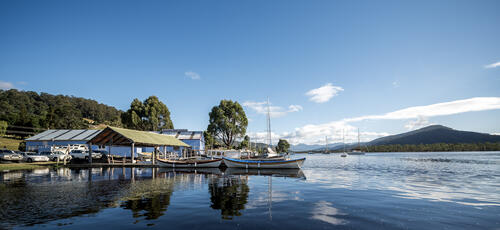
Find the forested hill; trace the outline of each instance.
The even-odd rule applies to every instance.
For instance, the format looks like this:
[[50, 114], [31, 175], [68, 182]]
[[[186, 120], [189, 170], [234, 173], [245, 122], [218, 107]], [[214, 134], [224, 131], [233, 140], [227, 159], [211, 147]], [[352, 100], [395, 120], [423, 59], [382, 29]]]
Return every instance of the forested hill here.
[[372, 141], [367, 144], [370, 145], [394, 145], [398, 144], [400, 145], [411, 144], [409, 145], [444, 143], [448, 143], [452, 144], [459, 143], [473, 143], [496, 142], [500, 142], [500, 136], [474, 132], [466, 131], [461, 131], [450, 128], [440, 125], [433, 125], [421, 129], [400, 134], [379, 138]]
[[5, 121], [12, 126], [31, 127], [35, 128], [74, 129], [88, 128], [92, 123], [99, 124], [107, 124], [115, 126], [121, 126], [121, 117], [122, 111], [110, 106], [98, 103], [97, 101], [78, 97], [61, 95], [53, 95], [46, 93], [38, 93], [30, 91], [20, 91], [13, 89], [9, 90], [0, 90], [0, 121]]

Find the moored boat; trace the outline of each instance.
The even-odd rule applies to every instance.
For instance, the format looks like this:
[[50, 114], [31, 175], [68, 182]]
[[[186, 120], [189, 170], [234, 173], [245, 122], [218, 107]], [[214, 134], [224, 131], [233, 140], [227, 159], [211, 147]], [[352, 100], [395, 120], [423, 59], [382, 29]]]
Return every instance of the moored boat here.
[[213, 159], [203, 160], [197, 159], [177, 160], [161, 159], [157, 159], [158, 165], [162, 167], [181, 168], [217, 168], [221, 165], [222, 159]]
[[230, 168], [247, 168], [264, 169], [268, 168], [269, 169], [297, 169], [301, 167], [304, 162], [306, 158], [286, 160], [264, 159], [238, 159], [228, 158], [224, 157], [223, 159], [226, 166]]

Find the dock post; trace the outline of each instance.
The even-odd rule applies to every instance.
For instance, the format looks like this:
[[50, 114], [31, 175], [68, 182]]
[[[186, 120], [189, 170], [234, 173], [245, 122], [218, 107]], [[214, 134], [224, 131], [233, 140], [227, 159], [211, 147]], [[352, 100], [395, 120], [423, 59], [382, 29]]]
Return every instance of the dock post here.
[[156, 146], [155, 145], [154, 150], [152, 154], [152, 165], [155, 165], [156, 161], [157, 149], [159, 148]]
[[90, 141], [88, 144], [89, 151], [88, 155], [89, 153], [88, 160], [89, 158], [89, 162], [92, 166], [92, 144]]
[[135, 145], [133, 142], [131, 145], [131, 163], [135, 163], [135, 159], [134, 161], [135, 155]]

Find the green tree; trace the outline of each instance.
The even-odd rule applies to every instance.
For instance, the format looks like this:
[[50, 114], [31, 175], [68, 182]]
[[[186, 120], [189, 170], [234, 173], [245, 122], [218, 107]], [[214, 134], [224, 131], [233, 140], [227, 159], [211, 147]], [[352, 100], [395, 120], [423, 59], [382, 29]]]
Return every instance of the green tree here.
[[248, 135], [245, 135], [244, 139], [241, 142], [239, 148], [242, 149], [247, 148], [247, 150], [250, 146], [250, 139]]
[[132, 129], [142, 130], [157, 131], [163, 129], [173, 129], [174, 126], [170, 117], [170, 113], [166, 105], [162, 102], [155, 96], [149, 96], [143, 103], [137, 99], [133, 100], [128, 111], [122, 115], [122, 121], [125, 126]]
[[214, 106], [209, 114], [209, 123], [207, 131], [215, 137], [222, 141], [225, 146], [229, 148], [233, 145], [235, 139], [244, 135], [245, 135], [248, 122], [246, 115], [242, 107], [238, 102], [234, 102], [230, 100], [221, 100], [219, 106]]
[[286, 140], [282, 139], [280, 139], [277, 145], [276, 149], [278, 153], [288, 152], [290, 147], [290, 145]]
[[5, 121], [0, 121], [0, 136], [4, 136], [6, 134], [7, 126], [8, 128], [8, 123]]
[[205, 146], [206, 146], [210, 148], [214, 148], [218, 146], [218, 144], [216, 140], [209, 132], [205, 131], [204, 130], [204, 134]]

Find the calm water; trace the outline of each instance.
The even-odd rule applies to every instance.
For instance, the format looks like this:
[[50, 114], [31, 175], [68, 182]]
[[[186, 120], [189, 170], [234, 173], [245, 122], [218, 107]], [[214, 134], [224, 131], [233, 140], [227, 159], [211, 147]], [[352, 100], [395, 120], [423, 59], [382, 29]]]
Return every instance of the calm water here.
[[0, 228], [69, 228], [73, 229], [108, 228], [130, 229], [134, 228], [181, 229], [409, 229], [500, 229], [500, 152], [485, 153], [408, 153], [371, 154], [342, 158], [337, 155], [308, 155], [303, 170], [273, 171], [218, 170], [176, 171], [165, 169], [113, 168], [72, 170], [66, 169], [50, 170], [46, 169], [40, 170], [0, 173]]

